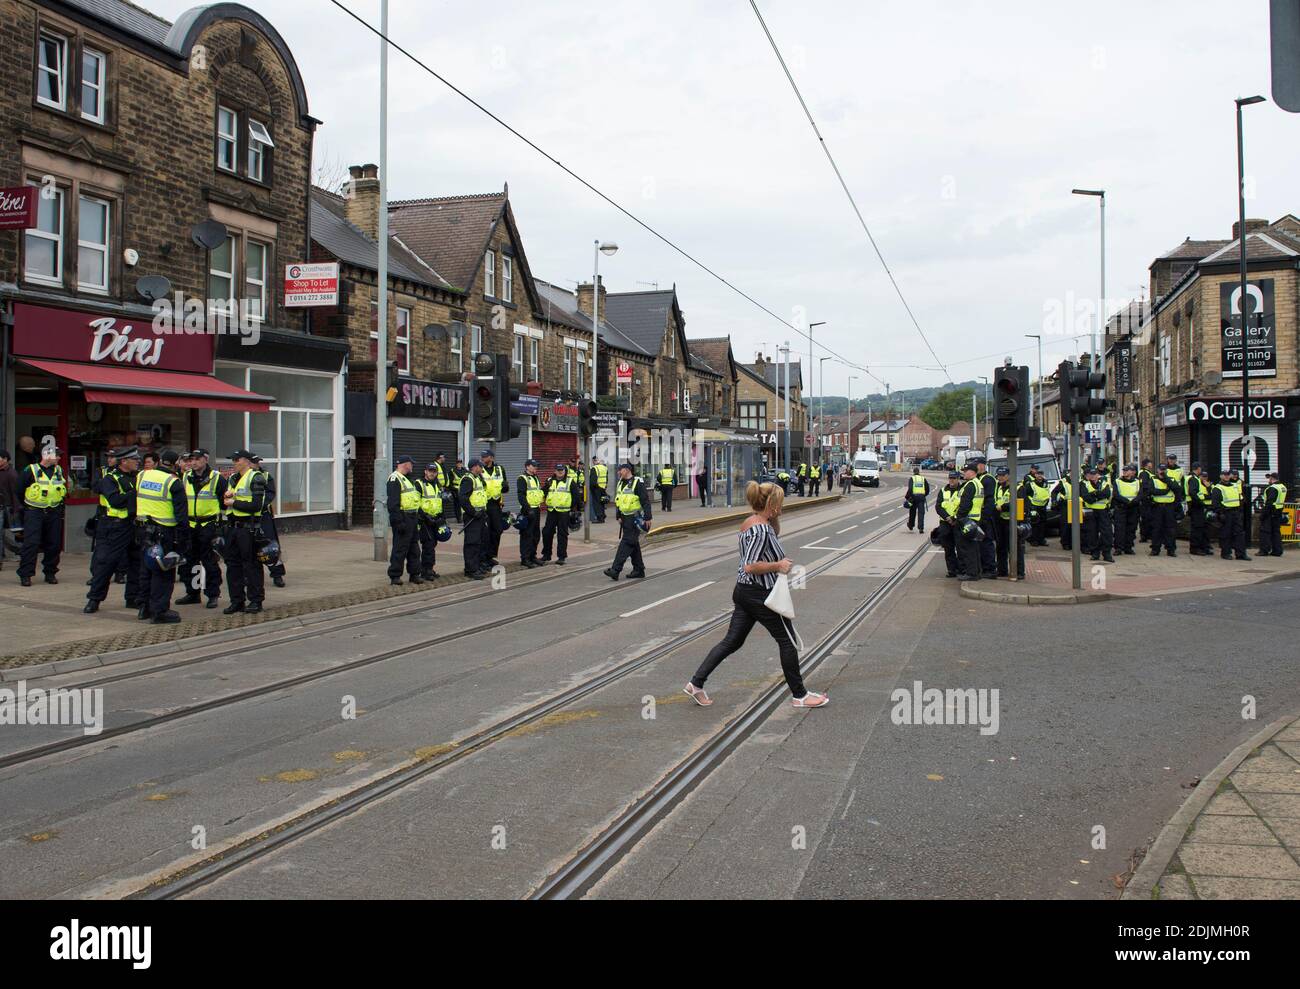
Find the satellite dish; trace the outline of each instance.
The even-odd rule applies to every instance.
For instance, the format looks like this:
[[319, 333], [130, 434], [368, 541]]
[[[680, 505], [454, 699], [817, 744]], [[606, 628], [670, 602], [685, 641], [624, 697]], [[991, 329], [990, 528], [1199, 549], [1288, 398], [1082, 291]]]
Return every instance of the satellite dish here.
[[218, 221], [210, 219], [195, 226], [192, 230], [192, 238], [197, 245], [209, 251], [214, 250], [224, 244], [228, 237], [228, 231], [226, 226]]
[[424, 333], [429, 340], [436, 341], [440, 341], [447, 338], [447, 329], [443, 326], [439, 324], [429, 324], [424, 327]]
[[146, 276], [139, 279], [136, 284], [136, 290], [139, 296], [150, 303], [159, 299], [166, 298], [171, 292], [171, 283], [167, 278], [160, 276]]
[[448, 326], [448, 333], [451, 338], [459, 340], [465, 337], [466, 333], [466, 326], [464, 322], [458, 321], [452, 321]]

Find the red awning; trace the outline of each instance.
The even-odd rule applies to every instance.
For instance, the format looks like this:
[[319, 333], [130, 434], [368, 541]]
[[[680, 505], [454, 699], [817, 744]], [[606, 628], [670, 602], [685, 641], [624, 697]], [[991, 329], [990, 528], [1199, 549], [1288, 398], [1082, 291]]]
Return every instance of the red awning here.
[[108, 404], [158, 405], [239, 412], [267, 412], [273, 398], [252, 393], [209, 376], [196, 374], [23, 358], [18, 358], [23, 364], [56, 377], [79, 384], [84, 388], [87, 401]]

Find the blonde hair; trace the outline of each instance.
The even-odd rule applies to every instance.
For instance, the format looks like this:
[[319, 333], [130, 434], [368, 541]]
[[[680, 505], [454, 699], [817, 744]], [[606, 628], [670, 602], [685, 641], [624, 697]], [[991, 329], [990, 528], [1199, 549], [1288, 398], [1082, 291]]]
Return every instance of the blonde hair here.
[[783, 507], [784, 497], [784, 492], [779, 486], [773, 483], [761, 483], [751, 480], [746, 487], [746, 500], [755, 513], [766, 514], [773, 516], [779, 515]]

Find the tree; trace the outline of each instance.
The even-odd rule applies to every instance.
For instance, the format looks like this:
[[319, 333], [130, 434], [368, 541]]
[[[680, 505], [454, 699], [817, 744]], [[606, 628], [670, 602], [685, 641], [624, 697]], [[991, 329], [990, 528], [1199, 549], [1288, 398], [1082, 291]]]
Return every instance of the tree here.
[[[954, 390], [940, 392], [920, 410], [919, 417], [936, 430], [945, 430], [951, 427], [954, 422], [969, 420], [971, 413], [971, 402], [974, 391], [969, 388], [961, 388]], [[985, 403], [981, 397], [977, 404], [976, 416], [982, 420], [986, 414]]]

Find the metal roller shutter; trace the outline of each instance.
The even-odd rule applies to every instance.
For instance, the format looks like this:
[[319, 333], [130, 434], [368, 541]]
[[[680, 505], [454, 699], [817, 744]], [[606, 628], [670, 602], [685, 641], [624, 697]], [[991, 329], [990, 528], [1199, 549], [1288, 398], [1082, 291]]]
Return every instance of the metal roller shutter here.
[[438, 453], [443, 453], [447, 458], [446, 463], [450, 467], [458, 457], [458, 442], [460, 433], [456, 431], [412, 429], [394, 429], [393, 434], [393, 449], [394, 457], [409, 456], [415, 460], [417, 468], [421, 469], [428, 464], [433, 462]]
[[[508, 482], [507, 505], [512, 508], [514, 504], [514, 481], [524, 470], [524, 464], [531, 456], [531, 427], [525, 427], [518, 438], [508, 442], [493, 444], [496, 462], [504, 471]], [[484, 444], [471, 450], [471, 457], [476, 457], [488, 446]]]
[[[1264, 474], [1278, 469], [1278, 427], [1273, 424], [1259, 424], [1251, 423], [1251, 434], [1254, 439], [1254, 458], [1250, 465], [1252, 488], [1262, 487], [1265, 483]], [[1240, 470], [1244, 467], [1242, 452], [1242, 437], [1240, 426], [1229, 428], [1225, 427], [1221, 431], [1221, 464]]]
[[578, 451], [576, 434], [552, 433], [537, 432], [533, 437], [533, 458], [539, 462], [541, 473], [549, 473], [557, 462], [570, 463]]
[[1190, 427], [1185, 425], [1176, 427], [1167, 427], [1165, 431], [1165, 444], [1163, 450], [1157, 451], [1157, 455], [1152, 458], [1158, 464], [1164, 463], [1167, 454], [1173, 454], [1177, 457], [1179, 466], [1185, 471], [1189, 470], [1191, 461], [1190, 448]]

